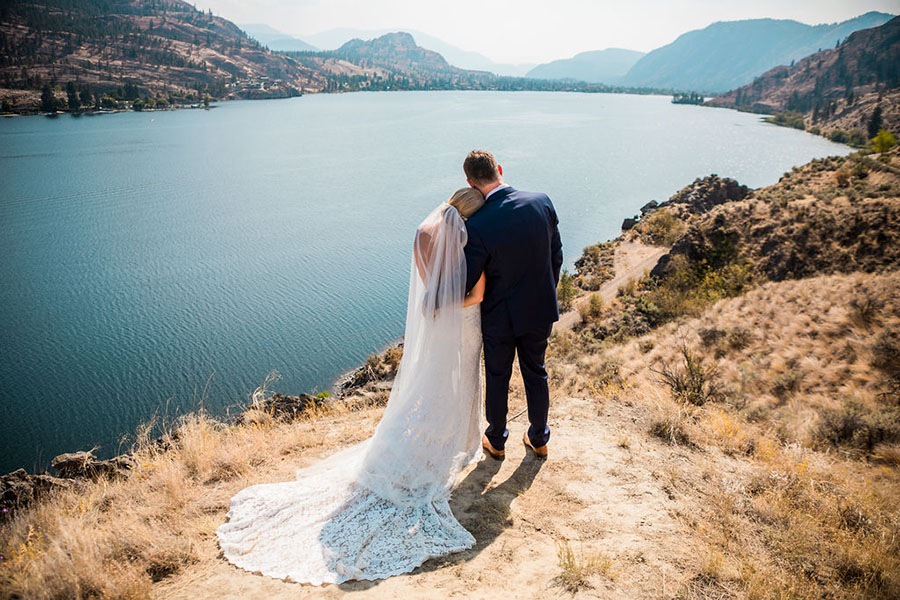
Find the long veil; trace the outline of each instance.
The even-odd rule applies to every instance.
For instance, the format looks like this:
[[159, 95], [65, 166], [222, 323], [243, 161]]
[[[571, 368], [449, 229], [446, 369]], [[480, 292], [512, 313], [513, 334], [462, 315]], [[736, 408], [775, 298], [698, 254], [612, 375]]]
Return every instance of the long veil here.
[[411, 264], [404, 350], [384, 414], [371, 437], [297, 472], [294, 481], [259, 484], [244, 488], [232, 498], [227, 522], [219, 526], [216, 532], [225, 557], [238, 567], [276, 577], [316, 584], [361, 579], [374, 580], [410, 571], [426, 560], [471, 547], [475, 539], [456, 519], [449, 508], [449, 495], [461, 470], [480, 456], [478, 437], [479, 395], [460, 381], [462, 375], [475, 382], [475, 372], [461, 374], [463, 347], [463, 301], [466, 272], [464, 251], [467, 235], [463, 221], [455, 208], [443, 202], [416, 229]]
[[298, 469], [295, 478], [311, 480], [323, 477], [350, 478], [398, 506], [408, 506], [448, 495], [459, 471], [475, 458], [466, 440], [471, 414], [461, 408], [459, 395], [462, 337], [462, 301], [465, 293], [466, 269], [464, 249], [467, 239], [465, 224], [455, 207], [444, 202], [429, 213], [416, 229], [411, 260], [408, 299], [403, 352], [385, 411], [372, 437], [309, 467]]

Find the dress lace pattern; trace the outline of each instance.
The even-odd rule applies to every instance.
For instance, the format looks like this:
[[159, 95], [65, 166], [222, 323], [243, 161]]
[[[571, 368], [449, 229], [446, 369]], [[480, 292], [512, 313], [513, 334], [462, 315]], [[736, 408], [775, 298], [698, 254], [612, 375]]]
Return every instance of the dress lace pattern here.
[[[447, 502], [461, 470], [480, 458], [481, 418], [483, 407], [481, 388], [481, 348], [480, 307], [476, 305], [461, 310], [462, 331], [459, 350], [459, 372], [453, 375], [459, 385], [451, 397], [444, 397], [450, 390], [419, 390], [421, 398], [404, 414], [390, 414], [390, 402], [374, 436], [299, 471], [294, 481], [249, 486], [233, 496], [226, 520], [216, 531], [224, 557], [239, 568], [291, 581], [315, 584], [340, 583], [349, 580], [376, 580], [411, 571], [427, 560], [472, 547], [475, 539], [454, 517]], [[401, 371], [410, 364], [401, 362]]]

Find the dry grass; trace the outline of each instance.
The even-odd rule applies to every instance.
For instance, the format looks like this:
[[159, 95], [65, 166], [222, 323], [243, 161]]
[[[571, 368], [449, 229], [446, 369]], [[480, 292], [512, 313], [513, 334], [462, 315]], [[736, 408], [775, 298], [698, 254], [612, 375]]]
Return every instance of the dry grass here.
[[582, 549], [578, 554], [570, 546], [568, 540], [564, 540], [558, 544], [558, 563], [560, 572], [555, 581], [569, 592], [574, 593], [586, 587], [591, 587], [590, 580], [593, 576], [603, 575], [609, 578], [614, 578], [613, 568], [615, 560], [601, 552], [586, 552]]
[[[127, 479], [88, 481], [82, 490], [62, 490], [27, 508], [3, 526], [0, 547], [0, 598], [12, 599], [151, 598], [153, 583], [176, 573], [200, 559], [197, 546], [214, 535], [216, 527], [223, 521], [230, 496], [247, 485], [273, 478], [290, 479], [294, 470], [279, 472], [288, 464], [296, 464], [307, 450], [325, 445], [335, 434], [353, 440], [371, 433], [377, 409], [349, 413], [345, 408], [317, 408], [300, 420], [289, 424], [260, 415], [244, 425], [228, 425], [202, 412], [182, 415], [162, 437], [171, 447], [163, 452], [146, 437], [153, 425], [149, 422], [139, 429], [133, 455], [139, 466]], [[282, 455], [296, 459], [279, 463]]]
[[[892, 395], [892, 378], [897, 371], [896, 331], [900, 331], [900, 272], [877, 275], [858, 273], [765, 284], [739, 297], [720, 301], [698, 318], [674, 323], [608, 352], [639, 391], [632, 398], [646, 407], [651, 433], [672, 444], [691, 442], [723, 451], [705, 458], [717, 466], [691, 478], [698, 499], [691, 517], [698, 537], [709, 547], [677, 594], [682, 598], [900, 598], [900, 414]], [[723, 396], [715, 403], [678, 402], [666, 396], [669, 388], [649, 366], [655, 362], [681, 363], [685, 375], [684, 348], [695, 355], [694, 360], [714, 367]]]

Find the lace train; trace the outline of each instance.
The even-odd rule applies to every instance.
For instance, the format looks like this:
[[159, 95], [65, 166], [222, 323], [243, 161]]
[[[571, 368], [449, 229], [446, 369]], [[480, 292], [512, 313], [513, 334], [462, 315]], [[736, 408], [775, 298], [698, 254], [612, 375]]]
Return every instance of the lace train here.
[[[227, 521], [216, 530], [222, 552], [231, 563], [243, 569], [286, 580], [317, 585], [355, 580], [376, 580], [411, 571], [427, 560], [473, 547], [476, 539], [454, 518], [448, 503], [457, 472], [481, 458], [481, 350], [480, 309], [476, 306], [463, 310], [462, 365], [460, 395], [451, 405], [454, 422], [450, 445], [441, 444], [439, 455], [420, 456], [403, 450], [393, 456], [371, 451], [374, 438], [370, 438], [297, 472], [296, 480], [247, 486], [232, 498]], [[383, 467], [386, 473], [397, 471], [396, 461], [404, 461], [404, 470], [437, 471], [435, 464], [446, 465], [450, 472], [434, 473], [434, 481], [446, 480], [422, 498], [397, 495], [403, 483], [393, 480], [393, 489], [379, 495], [364, 485], [365, 465]], [[439, 438], [447, 418], [433, 413], [428, 419], [414, 424], [415, 437], [424, 435]], [[452, 455], [445, 454], [455, 447]]]

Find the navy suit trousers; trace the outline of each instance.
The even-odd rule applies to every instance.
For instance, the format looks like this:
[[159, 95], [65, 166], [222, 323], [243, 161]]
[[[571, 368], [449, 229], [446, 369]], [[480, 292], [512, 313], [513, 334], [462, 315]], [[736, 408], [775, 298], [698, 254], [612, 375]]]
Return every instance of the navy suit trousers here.
[[485, 363], [485, 408], [488, 427], [485, 433], [494, 448], [503, 450], [509, 433], [506, 427], [508, 410], [508, 393], [514, 358], [518, 354], [519, 364], [524, 383], [529, 421], [528, 437], [535, 447], [543, 446], [549, 441], [550, 432], [547, 423], [549, 407], [548, 379], [545, 367], [545, 353], [552, 328], [552, 323], [516, 336], [510, 320], [507, 327], [493, 327], [483, 333], [483, 340]]

